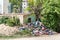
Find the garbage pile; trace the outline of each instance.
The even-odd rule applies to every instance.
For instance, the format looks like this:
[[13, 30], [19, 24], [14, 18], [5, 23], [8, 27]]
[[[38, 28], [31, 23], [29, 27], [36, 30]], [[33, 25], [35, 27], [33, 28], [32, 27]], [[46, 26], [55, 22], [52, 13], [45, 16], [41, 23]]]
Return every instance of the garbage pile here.
[[20, 32], [22, 30], [29, 29], [27, 30], [31, 30], [31, 34], [35, 36], [44, 35], [44, 34], [47, 35], [52, 35], [57, 32], [53, 32], [55, 31], [49, 29], [44, 26], [45, 25], [41, 23], [43, 22], [36, 21], [38, 22], [33, 23], [35, 22], [26, 24], [19, 28]]

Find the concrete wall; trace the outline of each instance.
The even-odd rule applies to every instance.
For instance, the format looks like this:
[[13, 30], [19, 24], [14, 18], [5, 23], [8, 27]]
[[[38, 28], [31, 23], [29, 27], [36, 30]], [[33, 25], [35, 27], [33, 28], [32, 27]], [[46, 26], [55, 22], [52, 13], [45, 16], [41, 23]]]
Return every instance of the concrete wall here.
[[0, 0], [0, 13], [3, 13], [3, 0]]
[[3, 0], [3, 13], [8, 13], [8, 10], [9, 0]]
[[35, 14], [31, 14], [24, 17], [24, 23], [28, 23], [28, 18], [31, 18], [31, 22], [35, 22], [36, 19]]
[[19, 20], [20, 18], [20, 23], [23, 24], [24, 23], [23, 20], [23, 15], [18, 15]]
[[22, 3], [22, 13], [28, 13], [27, 6], [28, 8], [28, 0], [23, 0]]

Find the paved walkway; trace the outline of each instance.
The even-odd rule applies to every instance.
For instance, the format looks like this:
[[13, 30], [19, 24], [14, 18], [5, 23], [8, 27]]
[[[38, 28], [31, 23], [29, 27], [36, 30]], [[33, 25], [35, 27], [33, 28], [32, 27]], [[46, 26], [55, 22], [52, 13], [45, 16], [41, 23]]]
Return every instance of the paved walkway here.
[[9, 39], [0, 39], [3, 40], [60, 40], [60, 34], [55, 34], [57, 35], [48, 35], [50, 36], [46, 35], [38, 37], [32, 37], [28, 38], [30, 37], [26, 38], [21, 38]]

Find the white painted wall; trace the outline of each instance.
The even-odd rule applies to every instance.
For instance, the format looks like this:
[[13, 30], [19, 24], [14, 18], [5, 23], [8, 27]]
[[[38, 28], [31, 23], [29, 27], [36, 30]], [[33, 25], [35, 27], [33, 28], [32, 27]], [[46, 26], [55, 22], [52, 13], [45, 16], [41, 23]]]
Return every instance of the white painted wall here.
[[8, 13], [8, 10], [9, 0], [3, 0], [3, 13]]
[[0, 0], [0, 13], [3, 13], [3, 0]]
[[[0, 0], [0, 13], [8, 13], [9, 11], [8, 10], [9, 0]], [[28, 2], [27, 1], [29, 0], [23, 0], [22, 5], [22, 13], [28, 13], [27, 6], [28, 8]]]
[[24, 13], [28, 13], [27, 9], [28, 5], [28, 1], [27, 3], [28, 0], [23, 0], [22, 5], [22, 12]]
[[23, 16], [25, 15], [18, 15], [19, 20], [20, 18], [20, 23], [23, 24]]
[[0, 13], [4, 14], [2, 13], [8, 13], [8, 8], [9, 0], [0, 0]]

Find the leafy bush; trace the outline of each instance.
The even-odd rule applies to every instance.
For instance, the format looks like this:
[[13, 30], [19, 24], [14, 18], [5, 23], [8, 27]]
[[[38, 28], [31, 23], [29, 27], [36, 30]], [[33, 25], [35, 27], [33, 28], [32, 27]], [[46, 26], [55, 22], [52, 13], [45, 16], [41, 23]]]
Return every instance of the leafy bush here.
[[20, 20], [17, 18], [13, 17], [13, 18], [8, 19], [6, 24], [8, 24], [10, 26], [20, 26]]
[[8, 17], [3, 16], [3, 17], [0, 18], [0, 24], [5, 23], [6, 23], [6, 22], [8, 18]]
[[59, 23], [60, 25], [60, 19], [59, 15], [55, 12], [53, 13], [49, 12], [48, 14], [41, 16], [45, 19], [42, 19], [42, 21], [45, 25], [47, 28], [52, 29], [57, 32], [60, 32], [60, 28]]
[[60, 3], [59, 4], [60, 1], [58, 0], [54, 1], [56, 0], [48, 0], [44, 2], [42, 8], [43, 6], [43, 9], [41, 13], [43, 18], [42, 18], [41, 22], [42, 21], [46, 26], [47, 27], [54, 30], [55, 31], [60, 32], [60, 24], [59, 26], [60, 22], [60, 16], [59, 18], [60, 14], [60, 5], [59, 7]]
[[11, 18], [7, 20], [6, 24], [10, 26], [14, 26], [14, 20], [12, 20]]
[[0, 24], [4, 23], [5, 24], [9, 25], [10, 26], [20, 26], [20, 22], [19, 18], [15, 17], [11, 18], [3, 16], [3, 17], [0, 18]]

